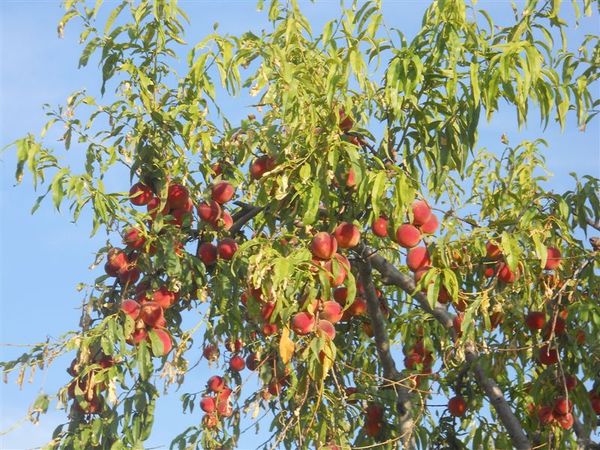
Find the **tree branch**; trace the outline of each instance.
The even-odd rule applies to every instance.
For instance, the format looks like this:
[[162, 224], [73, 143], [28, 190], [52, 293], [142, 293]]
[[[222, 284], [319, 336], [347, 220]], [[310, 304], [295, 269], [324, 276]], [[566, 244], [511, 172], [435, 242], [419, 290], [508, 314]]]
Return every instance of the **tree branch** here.
[[[382, 366], [385, 379], [393, 381], [397, 381], [401, 378], [391, 353], [390, 343], [386, 325], [386, 320], [381, 310], [372, 278], [372, 267], [368, 259], [366, 258], [358, 264], [360, 280], [364, 286], [368, 313], [370, 318], [377, 350]], [[404, 386], [394, 383], [393, 386], [397, 394], [397, 409], [399, 420], [399, 430], [402, 441], [407, 449], [415, 447], [413, 432], [415, 424], [413, 418], [411, 396], [409, 390]]]
[[[473, 347], [467, 347], [465, 354], [468, 363], [470, 363], [477, 383], [486, 395], [511, 439], [514, 447], [519, 450], [528, 450], [532, 448], [530, 443], [519, 421], [511, 409], [497, 384], [491, 379], [487, 377], [483, 369], [477, 363], [478, 355]], [[417, 300], [421, 307], [447, 328], [453, 337], [455, 333], [452, 327], [453, 317], [443, 306], [439, 305], [432, 309], [425, 295], [419, 292], [415, 293], [415, 283], [409, 276], [402, 273], [384, 258], [362, 244], [356, 249], [367, 256], [366, 258], [381, 275], [383, 283], [395, 285]]]

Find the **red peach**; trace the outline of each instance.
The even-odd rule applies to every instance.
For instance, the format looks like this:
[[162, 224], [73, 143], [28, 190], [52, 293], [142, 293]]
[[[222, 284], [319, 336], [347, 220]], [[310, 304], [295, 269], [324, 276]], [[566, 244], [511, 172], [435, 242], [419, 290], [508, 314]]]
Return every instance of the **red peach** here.
[[221, 217], [222, 213], [221, 207], [218, 203], [213, 200], [209, 202], [203, 202], [198, 205], [197, 210], [199, 216], [201, 220], [211, 223], [215, 223]]
[[207, 266], [211, 266], [216, 262], [218, 254], [217, 247], [209, 242], [203, 242], [198, 248], [198, 256], [203, 263]]
[[432, 210], [426, 202], [422, 200], [418, 200], [413, 202], [411, 206], [412, 211], [413, 215], [413, 224], [419, 226], [425, 224], [430, 218], [432, 214]]
[[365, 431], [367, 435], [371, 437], [375, 437], [379, 435], [380, 434], [383, 427], [383, 424], [380, 422], [367, 422], [365, 425]]
[[452, 416], [459, 417], [463, 416], [466, 412], [467, 408], [466, 402], [462, 396], [455, 396], [449, 400], [448, 404], [448, 408], [449, 412]]
[[234, 355], [230, 360], [229, 362], [229, 366], [232, 371], [240, 372], [241, 371], [245, 368], [245, 362], [243, 358], [242, 357], [238, 355]]
[[436, 232], [439, 226], [438, 218], [435, 214], [431, 214], [430, 216], [420, 228], [421, 232], [425, 234], [432, 234]]
[[320, 314], [320, 317], [334, 324], [340, 321], [342, 317], [342, 306], [335, 301], [327, 301], [323, 303], [322, 310]]
[[377, 403], [368, 403], [366, 410], [366, 416], [368, 422], [378, 422], [382, 420], [384, 412], [383, 406]]
[[144, 328], [140, 328], [135, 330], [127, 341], [129, 343], [134, 345], [138, 345], [141, 342], [145, 340], [148, 336], [147, 332]]
[[262, 334], [266, 336], [270, 336], [276, 334], [278, 330], [278, 328], [277, 324], [265, 323], [262, 328]]
[[218, 358], [220, 353], [218, 347], [214, 346], [216, 345], [209, 344], [204, 347], [203, 352], [203, 356], [209, 361], [216, 361]]
[[372, 230], [375, 235], [379, 237], [383, 238], [388, 236], [388, 229], [387, 231], [388, 223], [388, 219], [380, 216], [372, 222]]
[[[350, 265], [347, 259], [343, 256], [336, 253], [334, 258], [326, 262], [324, 265], [325, 270], [331, 274], [329, 278], [330, 282], [333, 286], [337, 286], [342, 285], [346, 278], [348, 270], [350, 270]], [[336, 261], [335, 266], [334, 265], [334, 260]]]
[[251, 177], [255, 180], [259, 179], [267, 172], [273, 169], [275, 165], [275, 162], [273, 158], [267, 155], [264, 155], [254, 160], [249, 169]]
[[321, 331], [323, 335], [327, 336], [330, 339], [334, 339], [336, 334], [336, 333], [335, 329], [332, 323], [327, 320], [319, 320], [318, 325], [319, 330]]
[[429, 253], [427, 247], [414, 247], [408, 251], [407, 258], [407, 265], [411, 271], [415, 272], [419, 270], [427, 268], [431, 265], [431, 261]]
[[147, 325], [151, 327], [156, 327], [160, 322], [163, 317], [163, 309], [158, 303], [150, 301], [152, 302], [147, 302], [141, 305], [139, 316], [143, 321]]
[[167, 203], [170, 209], [182, 209], [186, 207], [188, 203], [189, 197], [189, 193], [186, 187], [180, 184], [173, 184], [168, 187]]
[[545, 365], [550, 365], [558, 363], [558, 353], [557, 349], [550, 348], [548, 343], [540, 348], [539, 357], [539, 362]]
[[163, 286], [154, 292], [151, 299], [163, 308], [166, 309], [173, 305], [177, 301], [178, 297], [178, 293], [168, 290], [167, 286]]
[[550, 406], [543, 406], [538, 409], [538, 418], [541, 424], [543, 425], [547, 425], [553, 422], [554, 421], [553, 408]]
[[350, 248], [355, 247], [358, 243], [360, 239], [360, 232], [357, 226], [353, 224], [347, 222], [343, 222], [338, 225], [334, 231], [334, 236], [337, 242], [339, 248]]
[[350, 116], [345, 113], [345, 109], [343, 107], [339, 109], [339, 127], [341, 131], [345, 133], [349, 132], [352, 128], [354, 124], [354, 121], [351, 116]]
[[355, 298], [354, 302], [351, 304], [347, 311], [353, 316], [358, 316], [363, 315], [366, 313], [367, 309], [367, 305], [365, 301], [361, 298]]
[[566, 398], [562, 396], [560, 396], [555, 400], [554, 407], [553, 411], [555, 415], [559, 416], [560, 415], [565, 415], [571, 412], [573, 408], [573, 405], [571, 401]]
[[544, 268], [546, 270], [552, 270], [556, 269], [560, 266], [561, 262], [561, 252], [557, 248], [551, 247], [547, 247], [547, 259], [546, 264]]
[[140, 311], [140, 305], [137, 301], [129, 299], [127, 299], [122, 302], [121, 309], [125, 314], [129, 315], [132, 319], [136, 320], [138, 318]]
[[209, 414], [214, 412], [216, 408], [215, 402], [215, 398], [212, 396], [205, 396], [201, 399], [200, 403], [200, 407], [204, 412], [209, 413]]
[[141, 274], [139, 269], [134, 266], [130, 266], [118, 272], [118, 278], [121, 284], [125, 285], [129, 285], [134, 284], [139, 280]]
[[291, 323], [291, 327], [297, 334], [302, 335], [306, 335], [312, 332], [315, 326], [315, 319], [313, 315], [307, 312], [299, 312], [292, 317]]
[[129, 264], [129, 260], [127, 256], [121, 249], [115, 248], [111, 248], [107, 254], [107, 262], [105, 265], [105, 270], [108, 275], [114, 277], [118, 276], [119, 272], [126, 269]]
[[222, 205], [232, 199], [235, 193], [235, 188], [228, 182], [224, 181], [220, 181], [212, 186], [211, 196], [213, 200]]
[[333, 293], [333, 297], [339, 304], [344, 305], [346, 301], [348, 293], [348, 288], [342, 286], [335, 289], [334, 289]]
[[513, 283], [516, 279], [517, 277], [515, 272], [511, 271], [508, 265], [504, 263], [500, 263], [498, 273], [498, 278], [502, 281], [508, 284]]
[[140, 229], [136, 228], [129, 228], [124, 234], [123, 239], [124, 243], [128, 246], [135, 249], [141, 249], [145, 243], [145, 239]]
[[567, 391], [571, 391], [577, 386], [578, 382], [578, 380], [576, 376], [569, 374], [565, 374], [565, 383], [566, 389]]
[[158, 215], [165, 215], [169, 213], [170, 209], [169, 205], [165, 204], [162, 209], [160, 209], [161, 201], [158, 197], [153, 197], [147, 204], [147, 211], [153, 219]]
[[415, 247], [421, 240], [421, 233], [418, 228], [413, 225], [409, 224], [401, 224], [396, 231], [396, 240], [401, 247], [408, 248]]
[[138, 182], [132, 186], [129, 192], [129, 197], [132, 204], [136, 206], [141, 206], [145, 205], [153, 198], [153, 194], [152, 189], [148, 186], [140, 182]]
[[525, 321], [528, 328], [533, 331], [542, 329], [544, 327], [546, 320], [544, 312], [536, 311], [530, 311], [526, 317]]
[[159, 338], [162, 344], [162, 352], [159, 354], [154, 356], [164, 356], [168, 354], [171, 350], [172, 348], [172, 341], [171, 337], [168, 332], [167, 332], [163, 329], [154, 329], [153, 331]]
[[488, 241], [486, 244], [486, 256], [491, 259], [497, 260], [498, 259], [502, 256], [502, 252], [499, 247], [491, 242]]
[[249, 370], [254, 371], [257, 369], [260, 363], [260, 360], [256, 354], [257, 353], [250, 353], [246, 358], [246, 366]]
[[212, 392], [216, 393], [222, 391], [225, 387], [225, 382], [223, 378], [217, 375], [213, 375], [215, 376], [210, 377], [207, 382], [207, 389]]
[[218, 253], [220, 258], [227, 260], [231, 260], [236, 252], [238, 248], [236, 241], [230, 238], [224, 238], [218, 243], [217, 248]]
[[261, 315], [264, 320], [268, 322], [268, 320], [269, 322], [276, 305], [275, 302], [268, 302], [263, 305], [263, 306], [261, 310]]
[[337, 241], [334, 236], [326, 232], [318, 232], [313, 238], [311, 242], [311, 251], [314, 257], [318, 258], [322, 260], [327, 260], [331, 259], [336, 252], [338, 247]]
[[555, 417], [556, 420], [560, 426], [562, 428], [566, 430], [570, 429], [573, 425], [574, 423], [574, 419], [571, 413], [567, 413], [567, 414], [560, 416], [560, 415]]

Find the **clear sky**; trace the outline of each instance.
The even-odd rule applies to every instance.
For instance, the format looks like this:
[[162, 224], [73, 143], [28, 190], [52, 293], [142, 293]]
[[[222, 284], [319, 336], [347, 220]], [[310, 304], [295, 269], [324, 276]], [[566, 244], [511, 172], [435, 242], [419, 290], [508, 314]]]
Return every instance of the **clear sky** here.
[[[74, 289], [79, 282], [90, 282], [99, 275], [101, 268], [89, 271], [96, 250], [105, 244], [106, 236], [99, 234], [91, 239], [89, 216], [76, 224], [70, 223], [69, 213], [57, 213], [47, 201], [33, 217], [29, 213], [37, 195], [31, 185], [31, 178], [26, 176], [22, 185], [14, 187], [15, 154], [11, 151], [0, 155], [0, 246], [0, 361], [20, 355], [24, 349], [3, 344], [30, 344], [57, 337], [77, 325], [82, 294]], [[87, 69], [77, 70], [80, 50], [75, 28], [67, 28], [64, 40], [57, 39], [56, 26], [62, 14], [58, 0], [0, 0], [0, 78], [0, 147], [29, 132], [38, 133], [44, 121], [41, 104], [63, 104], [71, 92], [83, 88], [95, 95], [99, 87], [99, 73], [92, 61]], [[572, 120], [563, 134], [555, 125], [541, 131], [534, 118], [529, 127], [519, 132], [516, 127], [516, 117], [511, 113], [503, 113], [481, 128], [480, 145], [499, 149], [501, 133], [507, 133], [513, 142], [542, 136], [551, 143], [547, 154], [549, 169], [556, 175], [551, 184], [558, 192], [573, 187], [568, 172], [600, 176], [599, 121], [592, 122], [585, 133], [578, 132]], [[185, 0], [180, 2], [190, 16], [187, 41], [193, 43], [212, 31], [212, 23], [219, 22], [221, 32], [237, 33], [250, 29], [257, 30], [266, 27], [265, 14], [256, 12], [254, 0]], [[64, 369], [73, 357], [60, 359], [47, 373], [37, 373], [33, 384], [26, 384], [21, 391], [16, 389], [13, 375], [9, 385], [0, 386], [0, 433], [6, 430], [26, 415], [27, 408], [40, 390], [52, 393], [68, 379]], [[36, 427], [26, 423], [0, 438], [0, 448], [24, 449], [42, 445], [48, 441], [55, 426], [64, 420], [63, 413], [51, 410]], [[196, 423], [201, 415], [181, 417], [178, 399], [180, 392], [159, 401], [157, 425], [148, 445], [165, 445], [188, 424]], [[427, 1], [383, 0], [387, 24], [402, 29], [409, 37], [416, 31]], [[337, 16], [339, 1], [318, 1], [316, 5], [306, 3], [307, 14], [316, 31], [327, 21]], [[490, 9], [498, 21], [507, 20], [511, 12], [510, 1], [480, 1], [479, 5]], [[250, 112], [245, 101], [230, 98], [223, 103], [233, 123]], [[580, 28], [569, 29], [569, 38], [577, 42], [584, 33], [598, 33], [598, 15], [583, 20]], [[204, 365], [191, 375], [186, 386], [187, 391], [200, 391], [211, 372]], [[264, 440], [246, 433], [239, 448], [251, 449]], [[128, 180], [111, 178], [107, 183], [123, 191]]]

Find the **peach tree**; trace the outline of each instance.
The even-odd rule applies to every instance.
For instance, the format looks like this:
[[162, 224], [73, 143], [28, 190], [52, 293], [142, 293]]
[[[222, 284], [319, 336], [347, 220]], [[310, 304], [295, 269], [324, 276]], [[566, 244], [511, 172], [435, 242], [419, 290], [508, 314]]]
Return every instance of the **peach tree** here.
[[[244, 423], [263, 411], [269, 415], [271, 436], [263, 447], [335, 449], [358, 448], [599, 448], [592, 440], [600, 412], [600, 313], [598, 272], [600, 240], [586, 234], [600, 229], [599, 179], [586, 175], [575, 176], [571, 191], [555, 193], [544, 167], [545, 140], [510, 143], [507, 136], [490, 151], [478, 145], [478, 128], [500, 109], [514, 112], [519, 125], [530, 123], [533, 109], [543, 128], [577, 126], [582, 130], [598, 111], [597, 84], [600, 62], [598, 36], [574, 44], [565, 41], [569, 24], [560, 14], [574, 6], [576, 16], [594, 14], [591, 0], [572, 2], [528, 0], [515, 7], [513, 22], [497, 24], [488, 12], [463, 0], [433, 0], [425, 12], [419, 32], [410, 39], [387, 23], [379, 1], [342, 2], [338, 16], [315, 31], [295, 0], [257, 2], [271, 23], [268, 30], [227, 35], [213, 29], [196, 45], [183, 40], [188, 18], [176, 0], [132, 0], [102, 5], [102, 1], [65, 0], [60, 35], [69, 22], [78, 22], [83, 49], [79, 64], [100, 63], [101, 98], [75, 91], [62, 107], [47, 110], [49, 121], [40, 136], [29, 135], [13, 143], [18, 158], [17, 181], [27, 172], [42, 192], [35, 207], [48, 195], [57, 208], [66, 205], [76, 221], [82, 213], [93, 216], [93, 233], [107, 233], [107, 245], [98, 250], [96, 262], [105, 270], [89, 287], [79, 329], [1, 365], [6, 377], [49, 365], [59, 354], [74, 354], [63, 389], [53, 395], [40, 395], [31, 412], [39, 416], [54, 402], [65, 409], [66, 420], [49, 439], [48, 449], [142, 448], [151, 434], [159, 381], [172, 389], [189, 382], [197, 388], [181, 396], [183, 412], [196, 416], [196, 426], [174, 431], [171, 448], [235, 449]], [[236, 97], [249, 114], [237, 123], [230, 119], [222, 101]], [[129, 174], [129, 182], [110, 191], [103, 180], [116, 172]], [[64, 165], [60, 156], [72, 146], [83, 152], [81, 164]], [[211, 361], [211, 378], [191, 372], [203, 358]], [[58, 143], [43, 137], [51, 127], [63, 127]]]

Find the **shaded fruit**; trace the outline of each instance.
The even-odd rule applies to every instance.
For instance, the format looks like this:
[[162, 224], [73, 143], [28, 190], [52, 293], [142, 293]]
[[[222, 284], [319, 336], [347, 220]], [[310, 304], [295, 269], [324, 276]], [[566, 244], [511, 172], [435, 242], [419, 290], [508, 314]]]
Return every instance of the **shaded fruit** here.
[[467, 409], [466, 402], [462, 396], [455, 396], [449, 400], [448, 405], [448, 409], [450, 414], [456, 417], [460, 417], [464, 415]]

